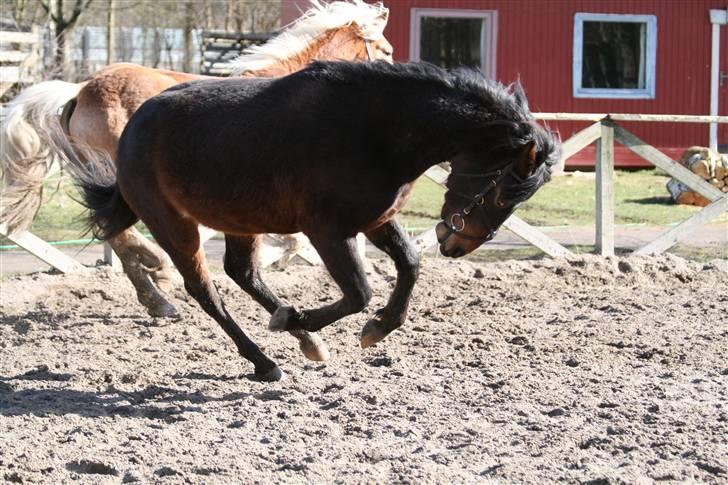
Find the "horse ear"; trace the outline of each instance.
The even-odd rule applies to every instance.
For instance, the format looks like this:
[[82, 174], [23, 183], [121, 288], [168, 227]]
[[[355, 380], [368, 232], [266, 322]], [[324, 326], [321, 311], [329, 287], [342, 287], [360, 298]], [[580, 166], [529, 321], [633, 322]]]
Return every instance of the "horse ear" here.
[[517, 175], [522, 178], [526, 178], [531, 175], [539, 165], [538, 160], [536, 142], [533, 140], [526, 143], [522, 148], [520, 152], [520, 156], [515, 160], [513, 167]]

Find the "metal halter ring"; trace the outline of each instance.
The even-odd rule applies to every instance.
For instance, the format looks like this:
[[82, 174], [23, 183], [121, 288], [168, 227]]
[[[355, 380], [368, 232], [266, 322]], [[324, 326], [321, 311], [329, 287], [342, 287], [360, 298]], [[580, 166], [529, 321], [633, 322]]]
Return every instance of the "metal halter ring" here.
[[[454, 213], [451, 215], [450, 222], [450, 226], [453, 231], [457, 233], [463, 231], [465, 227], [465, 218], [459, 213]], [[459, 228], [458, 229], [456, 222], [456, 217], [460, 218], [461, 224]]]

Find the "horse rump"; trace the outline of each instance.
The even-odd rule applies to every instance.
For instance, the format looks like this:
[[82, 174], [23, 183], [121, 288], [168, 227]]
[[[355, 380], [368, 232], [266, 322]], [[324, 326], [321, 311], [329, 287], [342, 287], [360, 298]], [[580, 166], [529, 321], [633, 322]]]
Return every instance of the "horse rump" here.
[[66, 168], [81, 196], [80, 204], [90, 210], [87, 217], [86, 232], [91, 232], [95, 238], [102, 240], [108, 240], [134, 224], [139, 220], [121, 194], [116, 181], [116, 167], [109, 154], [79, 142], [73, 146], [68, 138], [64, 136], [60, 119], [48, 126], [49, 133], [56, 143], [58, 154], [65, 163]]

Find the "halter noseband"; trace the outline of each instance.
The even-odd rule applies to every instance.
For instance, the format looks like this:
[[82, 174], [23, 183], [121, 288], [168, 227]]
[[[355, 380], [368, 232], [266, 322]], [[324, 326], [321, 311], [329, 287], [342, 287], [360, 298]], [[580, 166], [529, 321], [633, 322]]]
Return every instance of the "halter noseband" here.
[[467, 235], [462, 233], [466, 225], [466, 219], [474, 208], [484, 205], [485, 200], [485, 196], [501, 182], [507, 175], [511, 174], [512, 166], [510, 165], [504, 169], [480, 174], [450, 174], [454, 176], [466, 178], [478, 178], [493, 177], [484, 189], [471, 198], [470, 196], [453, 191], [454, 194], [464, 198], [470, 198], [470, 201], [460, 212], [451, 213], [449, 220], [443, 219], [442, 222], [448, 231], [447, 236], [440, 243], [444, 243], [451, 235], [455, 234], [459, 237], [466, 240], [487, 242], [495, 236], [497, 229], [490, 229], [488, 233], [484, 236], [479, 237]]

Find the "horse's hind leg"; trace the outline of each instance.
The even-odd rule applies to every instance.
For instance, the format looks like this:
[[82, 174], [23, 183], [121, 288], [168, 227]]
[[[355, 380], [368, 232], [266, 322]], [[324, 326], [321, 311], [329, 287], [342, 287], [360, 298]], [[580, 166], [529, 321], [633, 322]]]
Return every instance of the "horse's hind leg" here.
[[278, 331], [298, 329], [304, 329], [310, 331], [316, 331], [348, 315], [362, 311], [368, 303], [371, 297], [371, 291], [366, 279], [366, 275], [359, 257], [355, 238], [329, 237], [322, 235], [309, 235], [310, 240], [322, 259], [328, 271], [343, 293], [343, 297], [335, 303], [314, 309], [298, 311], [288, 306], [279, 307], [272, 316], [269, 326], [270, 331]]
[[150, 217], [140, 214], [161, 247], [168, 253], [184, 280], [186, 291], [199, 303], [203, 310], [216, 320], [227, 334], [235, 343], [240, 354], [254, 365], [257, 378], [267, 381], [275, 381], [283, 378], [283, 373], [274, 362], [264, 355], [255, 343], [250, 340], [228, 313], [212, 281], [206, 265], [206, 259], [200, 241], [197, 224], [193, 221], [183, 217], [169, 207], [158, 207], [151, 208], [147, 206], [143, 209]]
[[[224, 260], [224, 267], [227, 274], [245, 291], [271, 314], [283, 305], [280, 299], [272, 293], [260, 276], [256, 254], [260, 244], [260, 236], [236, 236], [226, 235], [226, 250]], [[299, 346], [304, 355], [309, 359], [315, 361], [324, 361], [329, 359], [330, 355], [326, 346], [319, 336], [301, 329], [288, 331], [299, 340]]]
[[362, 349], [368, 347], [381, 340], [404, 323], [413, 287], [418, 276], [419, 264], [419, 256], [399, 224], [393, 219], [383, 225], [365, 234], [368, 239], [378, 248], [390, 256], [394, 262], [397, 272], [397, 278], [394, 290], [384, 308], [378, 310], [373, 318], [367, 322], [363, 328], [361, 336], [361, 343]]
[[155, 243], [147, 239], [135, 228], [128, 228], [127, 245], [137, 256], [157, 288], [167, 293], [173, 290], [176, 286], [175, 281], [179, 278], [175, 271], [169, 256]]
[[[159, 259], [154, 255], [149, 254], [144, 251], [142, 242], [150, 244], [133, 226], [107, 241], [115, 251], [121, 261], [124, 271], [135, 288], [139, 302], [145, 307], [151, 316], [160, 317], [172, 316], [177, 314], [176, 308], [161, 295], [150, 279], [150, 272], [161, 265]], [[169, 266], [172, 266], [165, 253], [164, 258]], [[156, 249], [161, 253], [162, 249]]]

